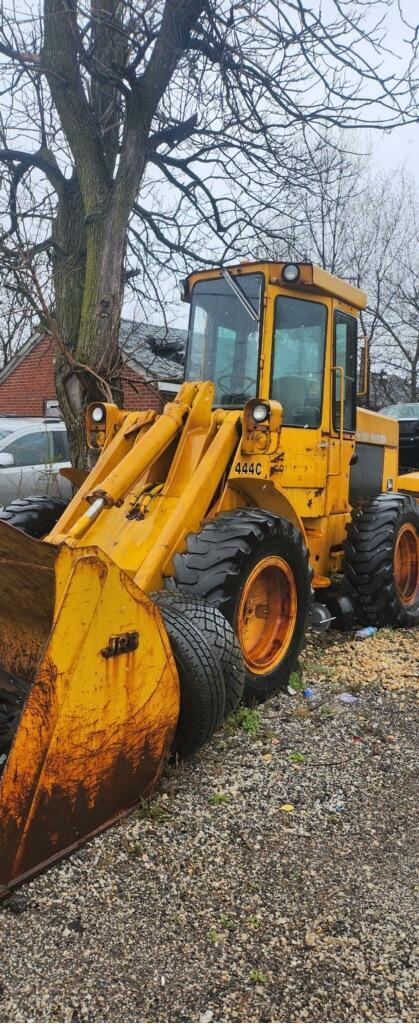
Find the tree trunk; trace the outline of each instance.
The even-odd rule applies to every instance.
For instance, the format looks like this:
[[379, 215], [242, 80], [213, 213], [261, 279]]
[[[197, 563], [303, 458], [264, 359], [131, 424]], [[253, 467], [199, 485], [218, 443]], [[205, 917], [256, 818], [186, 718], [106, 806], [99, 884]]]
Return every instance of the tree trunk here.
[[55, 374], [57, 394], [67, 427], [74, 466], [83, 467], [87, 466], [87, 453], [85, 441], [85, 408], [90, 401], [112, 401], [121, 406], [123, 397], [120, 376], [121, 365], [118, 344], [125, 266], [127, 219], [111, 203], [102, 211], [85, 218], [83, 204], [77, 183], [73, 183], [73, 188], [59, 200], [54, 228], [55, 255], [54, 260], [54, 281], [56, 300], [56, 317], [59, 334], [59, 347], [55, 365]]
[[[55, 272], [58, 331], [61, 350], [57, 362], [56, 385], [68, 431], [74, 464], [78, 467], [88, 460], [82, 441], [85, 405], [92, 401], [109, 398], [120, 404], [122, 397], [118, 340], [123, 294], [128, 221], [146, 167], [150, 129], [161, 99], [183, 54], [189, 45], [191, 32], [205, 7], [204, 0], [165, 0], [160, 29], [144, 71], [139, 77], [130, 75], [130, 91], [124, 87], [126, 108], [123, 118], [117, 107], [112, 114], [117, 126], [110, 132], [104, 130], [104, 115], [116, 95], [111, 80], [103, 92], [103, 77], [105, 68], [118, 77], [118, 60], [124, 59], [124, 35], [115, 36], [116, 23], [104, 32], [103, 13], [119, 18], [116, 0], [105, 0], [105, 5], [93, 3], [93, 16], [99, 15], [95, 31], [95, 55], [84, 53], [84, 60], [92, 61], [93, 106], [88, 97], [81, 68], [80, 51], [83, 47], [77, 21], [77, 6], [62, 0], [44, 0], [44, 39], [42, 57], [53, 102], [73, 157], [78, 186], [70, 196], [66, 180], [61, 176], [55, 232], [58, 240], [63, 236], [57, 250]], [[74, 270], [74, 281], [68, 281], [65, 261], [70, 276]], [[96, 63], [102, 68], [98, 77]], [[115, 170], [118, 149], [119, 159]]]

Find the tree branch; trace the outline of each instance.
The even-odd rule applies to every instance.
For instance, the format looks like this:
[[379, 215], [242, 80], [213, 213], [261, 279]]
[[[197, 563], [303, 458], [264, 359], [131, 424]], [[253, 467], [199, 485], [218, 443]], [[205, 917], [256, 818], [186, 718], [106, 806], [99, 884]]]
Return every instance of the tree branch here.
[[66, 186], [66, 179], [60, 170], [53, 154], [47, 148], [43, 148], [34, 153], [28, 153], [22, 150], [8, 149], [0, 149], [0, 162], [9, 163], [17, 162], [25, 169], [29, 169], [35, 167], [42, 171], [58, 193]]

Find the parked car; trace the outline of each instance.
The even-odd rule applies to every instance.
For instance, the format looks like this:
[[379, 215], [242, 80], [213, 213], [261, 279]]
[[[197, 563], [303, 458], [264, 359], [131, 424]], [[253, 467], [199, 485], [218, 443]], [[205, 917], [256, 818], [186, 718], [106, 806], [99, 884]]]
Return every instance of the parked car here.
[[30, 418], [0, 417], [0, 507], [17, 498], [24, 498], [30, 495], [47, 495], [70, 500], [72, 492], [70, 482], [59, 474], [60, 468], [71, 466], [69, 445], [65, 425], [62, 421], [46, 420], [38, 418]]
[[411, 402], [406, 402], [384, 407], [380, 410], [382, 414], [399, 420], [399, 464], [402, 469], [407, 470], [419, 470], [419, 403]]

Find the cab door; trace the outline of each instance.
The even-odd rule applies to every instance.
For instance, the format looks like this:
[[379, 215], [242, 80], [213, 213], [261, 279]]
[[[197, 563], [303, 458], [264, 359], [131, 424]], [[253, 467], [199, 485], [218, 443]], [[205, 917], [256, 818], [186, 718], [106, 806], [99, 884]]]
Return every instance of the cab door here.
[[356, 317], [335, 307], [333, 315], [333, 338], [331, 380], [330, 425], [330, 441], [328, 465], [328, 490], [326, 514], [348, 511], [348, 498], [350, 465], [353, 458], [355, 446], [357, 378], [357, 334], [358, 322]]

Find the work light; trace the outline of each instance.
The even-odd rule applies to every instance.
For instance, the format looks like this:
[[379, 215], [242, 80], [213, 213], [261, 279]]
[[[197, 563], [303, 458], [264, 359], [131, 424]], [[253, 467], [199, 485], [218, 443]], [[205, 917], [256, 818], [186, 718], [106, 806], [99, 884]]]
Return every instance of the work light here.
[[291, 263], [284, 265], [282, 272], [282, 277], [286, 282], [291, 283], [297, 281], [300, 275], [300, 270], [298, 265]]
[[104, 411], [102, 407], [101, 406], [97, 406], [93, 408], [91, 415], [92, 416], [92, 420], [96, 423], [100, 423], [104, 418]]
[[255, 405], [252, 411], [252, 416], [254, 420], [258, 423], [263, 423], [268, 419], [269, 415], [269, 407], [263, 403]]

